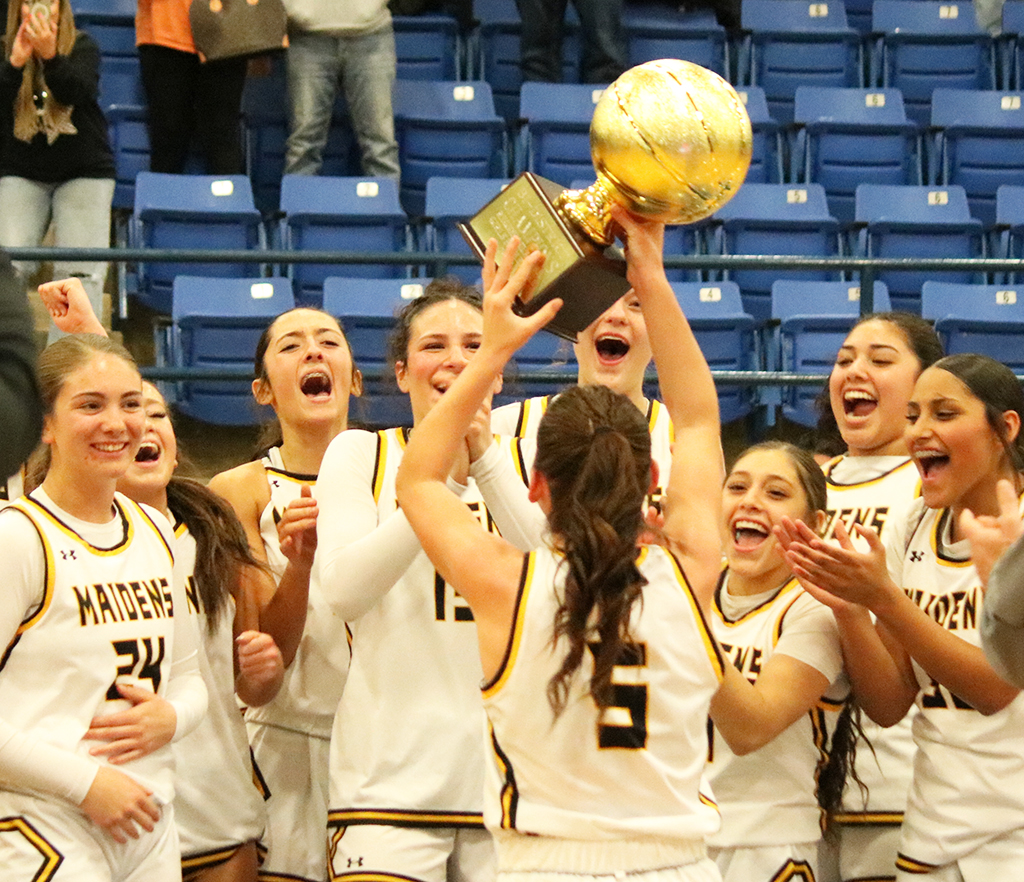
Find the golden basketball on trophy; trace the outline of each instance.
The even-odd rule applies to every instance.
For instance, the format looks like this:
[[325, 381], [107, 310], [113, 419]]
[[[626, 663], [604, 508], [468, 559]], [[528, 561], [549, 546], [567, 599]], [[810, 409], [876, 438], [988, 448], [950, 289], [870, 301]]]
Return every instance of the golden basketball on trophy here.
[[630, 68], [606, 89], [596, 105], [590, 128], [590, 149], [598, 181], [584, 191], [568, 190], [530, 172], [524, 172], [460, 229], [481, 260], [489, 237], [504, 243], [517, 234], [522, 243], [517, 260], [538, 247], [548, 256], [532, 296], [516, 305], [521, 314], [531, 314], [551, 299], [561, 297], [564, 305], [547, 329], [571, 340], [628, 290], [623, 259], [612, 250], [611, 205], [617, 202], [639, 216], [671, 224], [696, 222], [714, 213], [738, 191], [748, 170], [752, 147], [751, 125], [744, 104], [732, 86], [718, 75], [698, 65], [677, 59], [662, 59]]

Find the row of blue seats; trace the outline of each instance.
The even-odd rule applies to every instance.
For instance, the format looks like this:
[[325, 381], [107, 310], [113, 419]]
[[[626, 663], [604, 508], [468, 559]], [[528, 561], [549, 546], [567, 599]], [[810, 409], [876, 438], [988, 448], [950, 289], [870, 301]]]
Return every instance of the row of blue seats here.
[[[910, 106], [920, 122], [926, 121], [919, 111], [935, 85], [956, 88], [1021, 88], [1024, 17], [1021, 0], [1010, 0], [1004, 6], [1004, 37], [994, 40], [978, 27], [970, 0], [886, 0], [813, 3], [806, 0], [742, 0], [742, 34], [729, 36], [708, 13], [682, 13], [664, 4], [628, 5], [624, 21], [629, 40], [629, 65], [662, 57], [682, 57], [716, 71], [739, 85], [762, 85], [768, 94], [773, 116], [787, 123], [791, 119], [793, 94], [797, 84], [904, 88]], [[446, 16], [419, 16], [395, 19], [399, 77], [406, 79], [481, 79], [493, 86], [498, 112], [508, 120], [517, 117], [521, 78], [519, 67], [519, 19], [512, 0], [478, 0], [479, 29], [467, 42], [461, 38], [455, 20]], [[124, 76], [128, 70], [122, 62], [134, 58], [134, 31], [131, 17], [114, 7], [113, 12], [97, 0], [79, 13], [80, 22], [102, 43], [105, 78]], [[578, 81], [579, 45], [570, 22], [565, 81]]]
[[[756, 329], [754, 319], [744, 311], [739, 290], [734, 282], [672, 284], [711, 368], [716, 371], [778, 370], [789, 373], [828, 374], [844, 337], [861, 312], [860, 289], [848, 283], [776, 281], [771, 294], [772, 325], [763, 336]], [[245, 279], [179, 275], [173, 283], [171, 323], [158, 332], [158, 366], [235, 371], [248, 368], [258, 337], [273, 318], [295, 304], [291, 283], [287, 278]], [[397, 393], [386, 362], [387, 340], [397, 312], [405, 302], [420, 295], [429, 280], [374, 280], [333, 276], [325, 279], [323, 308], [342, 322], [356, 362], [368, 377], [366, 399], [355, 404], [357, 419], [374, 426], [407, 424], [412, 420], [406, 397]], [[923, 315], [934, 322], [948, 352], [983, 352], [1022, 372], [1024, 363], [1020, 342], [1024, 331], [1024, 288], [927, 282], [923, 292]], [[270, 416], [253, 403], [247, 380], [195, 380], [164, 384], [168, 400], [193, 418], [228, 425], [252, 424]], [[555, 392], [574, 381], [576, 366], [571, 346], [551, 335], [539, 334], [519, 352], [502, 400]], [[748, 417], [757, 409], [779, 411], [786, 418], [809, 427], [815, 424], [817, 386], [794, 386], [758, 392], [740, 383], [719, 383], [719, 398], [723, 423]], [[874, 311], [886, 311], [890, 305], [885, 283], [874, 285]]]
[[[119, 243], [142, 248], [240, 249], [254, 251], [252, 263], [211, 265], [199, 271], [214, 275], [263, 275], [257, 253], [269, 244], [294, 251], [398, 252], [409, 255], [407, 263], [366, 263], [347, 273], [365, 277], [401, 277], [414, 265], [430, 275], [447, 269], [428, 259], [429, 253], [470, 253], [455, 226], [498, 194], [505, 180], [432, 178], [427, 187], [428, 220], [415, 227], [409, 225], [392, 179], [286, 176], [282, 193], [282, 216], [267, 229], [254, 203], [249, 178], [139, 174], [133, 215], [119, 234]], [[847, 233], [831, 213], [821, 184], [791, 185], [749, 183], [704, 224], [670, 227], [666, 232], [666, 256], [702, 254], [799, 255], [817, 257], [848, 255], [888, 258], [975, 258], [989, 256], [1014, 259], [1024, 256], [1024, 186], [1001, 186], [997, 202], [998, 227], [993, 238], [970, 212], [964, 188], [859, 184], [855, 197], [855, 227]], [[169, 312], [169, 293], [175, 276], [189, 269], [177, 264], [143, 262], [134, 276], [122, 272], [124, 295], [134, 294], [158, 311]], [[732, 270], [728, 277], [740, 284], [747, 312], [761, 323], [770, 317], [769, 292], [780, 271], [776, 269]], [[924, 271], [886, 270], [880, 273], [898, 307], [919, 311], [921, 285], [931, 276]], [[324, 278], [337, 272], [331, 264], [295, 263], [287, 271], [302, 302], [319, 303]], [[996, 281], [972, 271], [948, 276], [951, 281]], [[698, 279], [697, 272], [676, 267], [669, 276], [678, 281]], [[801, 277], [823, 280], [840, 278], [837, 273], [804, 270]], [[453, 268], [469, 282], [478, 279], [477, 266]]]

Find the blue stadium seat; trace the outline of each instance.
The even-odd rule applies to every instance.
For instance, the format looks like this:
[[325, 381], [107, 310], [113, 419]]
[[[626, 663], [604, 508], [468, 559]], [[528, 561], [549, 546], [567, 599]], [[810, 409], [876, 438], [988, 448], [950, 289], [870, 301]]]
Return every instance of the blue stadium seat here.
[[929, 281], [922, 287], [922, 313], [925, 318], [932, 320], [948, 354], [976, 352], [987, 355], [1005, 364], [1019, 374], [1024, 372], [1024, 289], [1009, 285], [979, 285], [957, 284]]
[[99, 100], [100, 107], [105, 109], [113, 105], [131, 105], [140, 106], [145, 105], [146, 101], [141, 78], [140, 62], [137, 56], [118, 56], [112, 55], [100, 57]]
[[[510, 179], [432, 177], [426, 183], [426, 216], [427, 220], [425, 250], [436, 252], [450, 252], [471, 255], [472, 251], [455, 224], [473, 216], [499, 192]], [[481, 277], [481, 268], [476, 261], [471, 265], [454, 265], [450, 267], [443, 263], [436, 263], [429, 271], [434, 277], [452, 273], [469, 284], [478, 283]]]
[[595, 106], [603, 93], [605, 86], [585, 84], [561, 84], [528, 82], [523, 84], [521, 95], [521, 116], [525, 123], [520, 133], [520, 145], [526, 162], [517, 162], [520, 171], [529, 170], [567, 187], [574, 180], [594, 176], [590, 150], [589, 129]]
[[809, 3], [805, 0], [743, 0], [741, 12], [742, 28], [750, 33], [744, 38], [739, 59], [739, 83], [764, 87], [772, 117], [782, 125], [793, 121], [795, 89], [801, 85], [856, 87], [863, 85], [860, 35], [849, 27], [842, 2]]
[[[260, 336], [276, 316], [295, 306], [290, 282], [283, 278], [233, 278], [178, 275], [174, 281], [171, 298], [171, 324], [166, 347], [157, 346], [158, 363], [197, 369], [252, 368], [253, 354]], [[167, 399], [178, 409], [196, 419], [219, 425], [253, 425], [272, 417], [271, 409], [259, 407], [253, 399], [250, 379], [233, 380], [197, 380], [175, 383]]]
[[[263, 250], [266, 245], [261, 215], [255, 207], [249, 178], [243, 176], [177, 175], [141, 172], [136, 181], [134, 210], [128, 229], [128, 245], [156, 249]], [[258, 254], [254, 254], [255, 261], [242, 263], [141, 263], [138, 268], [138, 298], [155, 310], [166, 313], [172, 310], [171, 296], [174, 279], [179, 274], [200, 274], [213, 277], [258, 277], [263, 273]]]
[[623, 26], [628, 44], [629, 67], [651, 61], [666, 58], [676, 58], [696, 63], [725, 77], [729, 69], [726, 33], [710, 9], [688, 11], [661, 3], [630, 3], [625, 5], [623, 12]]
[[134, 206], [136, 180], [139, 173], [148, 171], [150, 163], [150, 147], [145, 106], [139, 104], [114, 105], [104, 108], [108, 126], [108, 132], [115, 165], [115, 190], [112, 204], [115, 209], [130, 209]]
[[908, 116], [923, 127], [929, 124], [932, 93], [936, 88], [996, 89], [994, 47], [992, 38], [978, 27], [970, 0], [876, 0], [873, 10], [873, 30], [883, 35], [875, 48], [873, 63], [875, 81], [888, 88], [896, 88], [902, 91]]
[[938, 158], [937, 179], [941, 184], [961, 184], [966, 191], [972, 215], [978, 218], [988, 227], [996, 220], [996, 191], [1000, 185], [1024, 185], [1024, 92], [972, 91], [964, 90], [936, 89], [932, 109], [932, 126], [940, 129], [936, 137], [936, 154]]
[[[480, 23], [474, 49], [470, 52], [474, 79], [481, 78], [491, 84], [497, 112], [511, 124], [519, 117], [519, 102], [522, 79], [520, 64], [520, 42], [521, 20], [514, 0], [474, 0], [473, 11]], [[563, 81], [578, 82], [580, 46], [578, 31], [578, 19], [573, 6], [569, 4], [564, 25], [563, 56]]]
[[[406, 251], [408, 244], [406, 217], [399, 204], [397, 184], [389, 178], [332, 177], [285, 175], [282, 182], [281, 209], [283, 216], [278, 230], [282, 248], [298, 251]], [[338, 264], [295, 263], [290, 270], [298, 303], [318, 306], [321, 302], [324, 279], [339, 272]], [[352, 264], [343, 270], [350, 277], [386, 279], [408, 276], [407, 267], [397, 264]]]
[[361, 424], [378, 428], [412, 424], [412, 417], [408, 397], [397, 388], [388, 353], [389, 338], [395, 325], [395, 317], [407, 301], [419, 297], [430, 279], [375, 279], [329, 276], [323, 282], [323, 310], [339, 319], [344, 329], [356, 366], [364, 373], [364, 396], [352, 402], [353, 419]]
[[[673, 290], [693, 330], [702, 351], [712, 371], [749, 371], [759, 368], [756, 342], [754, 318], [744, 311], [739, 288], [734, 282], [672, 283]], [[751, 386], [721, 384], [717, 386], [720, 410], [720, 418], [723, 423], [743, 418], [752, 412], [756, 398]]]
[[401, 201], [407, 212], [414, 217], [424, 214], [427, 180], [436, 176], [493, 178], [507, 176], [509, 162], [505, 122], [496, 114], [490, 86], [484, 82], [401, 80], [395, 82], [393, 103], [401, 166]]
[[399, 79], [442, 80], [460, 79], [463, 71], [463, 50], [456, 19], [450, 15], [425, 13], [411, 16], [397, 15], [392, 17], [397, 59], [397, 75]]
[[[789, 373], [826, 374], [831, 371], [837, 353], [850, 330], [861, 314], [860, 286], [850, 282], [819, 282], [780, 280], [772, 285], [772, 318], [779, 322], [775, 334], [773, 368]], [[787, 419], [812, 428], [819, 418], [814, 403], [820, 391], [819, 387], [795, 386], [783, 390], [782, 413]], [[878, 282], [873, 285], [873, 312], [884, 312], [891, 308], [887, 288], [884, 283]]]
[[[246, 79], [242, 103], [247, 159], [257, 207], [265, 213], [276, 212], [279, 206], [281, 181], [284, 171], [287, 138], [289, 130], [288, 111], [289, 103], [284, 58], [276, 57], [271, 60], [270, 72], [266, 75], [249, 75]], [[339, 93], [334, 106], [327, 144], [324, 149], [321, 173], [326, 176], [342, 176], [359, 175], [361, 171], [360, 154], [343, 95]]]
[[75, 0], [73, 8], [76, 27], [88, 33], [99, 45], [101, 57], [117, 56], [124, 57], [137, 57], [135, 28], [136, 0]]
[[[996, 229], [998, 237], [996, 251], [996, 256], [1003, 258], [1020, 259], [1024, 256], [1024, 186], [1003, 185], [998, 188], [996, 198]], [[1007, 274], [997, 274], [995, 281], [1007, 281], [1014, 282], [1022, 277], [1018, 272]]]
[[[982, 223], [971, 216], [964, 189], [959, 186], [898, 186], [863, 184], [856, 189], [856, 221], [865, 225], [859, 236], [858, 250], [863, 257], [974, 258], [985, 256]], [[956, 282], [984, 281], [971, 272], [943, 273], [938, 277], [935, 272], [886, 270], [878, 273], [877, 278], [887, 283], [893, 308], [919, 313], [921, 285], [928, 279], [939, 277]]]
[[825, 189], [831, 214], [845, 224], [854, 220], [854, 191], [859, 183], [900, 184], [923, 184], [919, 130], [907, 119], [899, 90], [853, 89], [801, 86], [796, 89], [795, 120], [800, 127], [794, 140], [792, 160], [793, 180], [820, 183]]
[[[721, 254], [835, 256], [840, 252], [839, 223], [828, 211], [824, 189], [818, 184], [793, 185], [777, 184], [747, 184], [713, 216], [714, 251]], [[838, 274], [820, 270], [794, 270], [754, 269], [730, 271], [727, 276], [738, 284], [742, 293], [744, 309], [761, 324], [771, 316], [770, 296], [772, 283], [779, 277], [825, 280], [838, 278]]]
[[753, 137], [751, 161], [745, 181], [747, 183], [781, 183], [784, 179], [782, 163], [783, 152], [780, 128], [777, 122], [770, 115], [764, 90], [757, 86], [740, 86], [737, 91], [747, 110], [751, 123]]
[[1024, 39], [1024, 2], [1020, 0], [1011, 0], [1003, 4], [1002, 15], [1002, 26], [1006, 56], [1004, 60], [1003, 83], [1004, 87], [1024, 90]]

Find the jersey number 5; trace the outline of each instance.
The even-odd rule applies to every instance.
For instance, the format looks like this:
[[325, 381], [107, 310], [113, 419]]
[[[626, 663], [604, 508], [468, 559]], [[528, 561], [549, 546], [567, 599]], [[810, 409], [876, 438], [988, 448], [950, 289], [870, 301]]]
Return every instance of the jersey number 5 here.
[[[128, 660], [117, 667], [117, 676], [132, 676], [136, 679], [151, 679], [153, 693], [158, 692], [162, 677], [161, 668], [165, 655], [165, 647], [164, 636], [157, 638], [155, 656], [153, 640], [149, 637], [138, 640], [121, 640], [111, 642], [118, 657]], [[117, 680], [107, 689], [106, 698], [111, 701], [120, 699]], [[144, 661], [140, 643], [145, 655]]]
[[[640, 669], [646, 666], [646, 648], [644, 644], [625, 644], [613, 670], [612, 703], [605, 708], [598, 731], [599, 748], [642, 749], [646, 747], [647, 727], [648, 685], [641, 682], [615, 682], [617, 672], [624, 668], [618, 679], [635, 679]], [[589, 647], [596, 660], [600, 643], [589, 643]]]

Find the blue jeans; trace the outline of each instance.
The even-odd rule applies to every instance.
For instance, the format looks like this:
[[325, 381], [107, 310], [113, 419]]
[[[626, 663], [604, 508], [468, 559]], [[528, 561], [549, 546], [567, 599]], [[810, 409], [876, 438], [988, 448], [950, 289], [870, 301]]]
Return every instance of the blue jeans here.
[[[115, 183], [113, 179], [97, 178], [79, 178], [56, 184], [45, 183], [14, 176], [0, 177], [0, 204], [5, 208], [0, 213], [0, 247], [31, 247], [40, 245], [52, 221], [55, 246], [93, 248], [106, 248], [110, 246], [111, 206]], [[108, 265], [104, 263], [63, 260], [54, 263], [54, 279], [79, 274], [95, 314], [102, 320], [102, 293]], [[36, 271], [37, 263], [17, 261], [15, 267], [24, 282]], [[64, 335], [51, 325], [48, 343]]]
[[285, 174], [318, 174], [321, 168], [339, 81], [343, 89], [353, 127], [360, 147], [363, 174], [399, 178], [400, 170], [391, 99], [392, 87], [396, 74], [396, 56], [393, 31], [390, 25], [376, 32], [354, 36], [337, 36], [326, 33], [292, 30], [287, 55], [287, 73], [290, 104], [290, 134], [287, 140]]
[[[626, 68], [628, 58], [626, 42], [622, 22], [623, 0], [572, 0], [580, 19], [582, 43], [581, 81], [585, 83], [606, 84], [615, 80]], [[516, 0], [522, 22], [521, 37], [521, 68], [524, 81], [561, 82], [561, 58], [564, 20], [567, 0]]]

